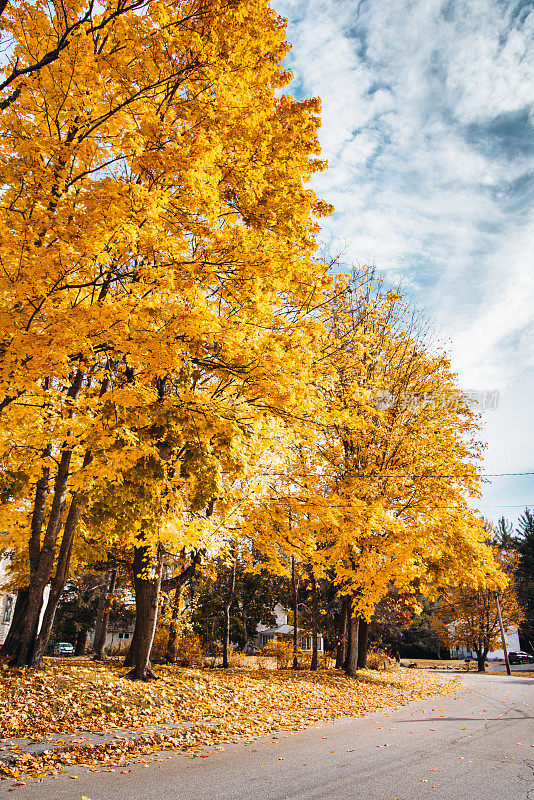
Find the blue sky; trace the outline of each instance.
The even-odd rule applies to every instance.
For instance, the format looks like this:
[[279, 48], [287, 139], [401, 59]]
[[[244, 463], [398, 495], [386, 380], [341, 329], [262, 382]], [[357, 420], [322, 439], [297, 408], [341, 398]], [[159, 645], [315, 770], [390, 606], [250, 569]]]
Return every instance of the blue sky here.
[[[488, 473], [534, 472], [534, 110], [534, 5], [521, 0], [272, 0], [277, 11], [288, 19], [287, 37], [294, 47], [287, 60], [295, 75], [289, 90], [298, 97], [319, 96], [323, 102], [321, 141], [330, 169], [313, 180], [317, 193], [335, 206], [335, 215], [323, 224], [322, 241], [331, 254], [341, 253], [346, 264], [372, 264], [401, 284], [413, 303], [427, 312], [438, 334], [448, 348], [464, 389], [475, 391], [499, 390], [498, 409], [482, 413], [487, 446], [484, 469]], [[496, 519], [502, 514], [515, 521], [525, 503], [534, 507], [534, 475], [496, 478], [487, 486], [479, 508], [485, 515]]]

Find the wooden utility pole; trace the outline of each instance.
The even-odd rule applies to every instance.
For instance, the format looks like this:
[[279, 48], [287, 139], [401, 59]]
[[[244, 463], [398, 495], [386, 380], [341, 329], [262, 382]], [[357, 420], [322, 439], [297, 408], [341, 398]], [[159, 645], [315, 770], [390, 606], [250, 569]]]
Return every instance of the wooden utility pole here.
[[505, 639], [505, 634], [502, 619], [498, 594], [498, 590], [494, 590], [494, 595], [496, 603], [497, 614], [499, 623], [502, 641], [503, 650], [505, 659], [506, 669], [507, 675], [511, 676], [511, 672], [508, 654], [507, 647]]

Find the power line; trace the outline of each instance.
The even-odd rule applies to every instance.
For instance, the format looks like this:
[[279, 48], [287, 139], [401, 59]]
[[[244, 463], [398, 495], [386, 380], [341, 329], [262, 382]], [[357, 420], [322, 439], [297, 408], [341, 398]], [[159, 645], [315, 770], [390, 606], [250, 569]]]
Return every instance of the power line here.
[[527, 508], [534, 505], [534, 503], [526, 503], [511, 505], [493, 504], [479, 503], [480, 506], [488, 507], [503, 508]]
[[534, 475], [534, 470], [529, 472], [519, 472], [501, 473], [497, 473], [493, 474], [489, 473], [481, 473], [481, 477], [490, 477], [513, 476]]
[[[446, 478], [477, 477], [477, 475], [472, 473], [443, 474], [437, 473], [430, 473], [426, 475], [420, 475], [409, 473], [392, 472], [388, 473], [357, 473], [355, 477], [362, 478], [377, 478], [397, 477], [420, 478]], [[489, 478], [509, 476], [527, 476], [534, 475], [534, 471], [528, 471], [524, 472], [488, 473], [480, 473], [478, 477], [483, 478]], [[265, 477], [283, 477], [292, 478], [286, 473], [270, 473], [260, 473]], [[321, 474], [311, 473], [306, 474], [297, 474], [294, 478], [320, 478]]]

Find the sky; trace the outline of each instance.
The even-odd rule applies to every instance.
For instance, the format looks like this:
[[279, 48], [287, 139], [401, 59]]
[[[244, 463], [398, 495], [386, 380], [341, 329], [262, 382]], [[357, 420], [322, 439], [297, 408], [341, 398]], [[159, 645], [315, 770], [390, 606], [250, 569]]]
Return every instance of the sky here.
[[[287, 90], [299, 99], [318, 95], [322, 100], [321, 144], [330, 169], [313, 178], [313, 189], [337, 209], [330, 219], [322, 221], [321, 244], [346, 265], [372, 264], [396, 285], [400, 281], [405, 296], [429, 317], [437, 336], [449, 351], [463, 389], [477, 393], [498, 392], [496, 407], [481, 409], [482, 437], [487, 443], [483, 469], [487, 474], [534, 472], [534, 34], [534, 2], [514, 0], [272, 0], [277, 11], [288, 20], [287, 37], [294, 47], [286, 60], [295, 77]], [[534, 474], [493, 477], [477, 507], [490, 519], [503, 515], [514, 522], [527, 504], [534, 508], [534, 478]]]

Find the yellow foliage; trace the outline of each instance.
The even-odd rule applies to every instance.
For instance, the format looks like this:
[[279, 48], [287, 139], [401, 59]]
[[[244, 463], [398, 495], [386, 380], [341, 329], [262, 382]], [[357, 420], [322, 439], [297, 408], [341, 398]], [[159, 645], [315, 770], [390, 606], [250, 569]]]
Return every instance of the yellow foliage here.
[[503, 550], [494, 544], [491, 548], [495, 559], [502, 571], [498, 581], [488, 586], [476, 586], [465, 584], [451, 587], [442, 593], [432, 623], [438, 634], [448, 647], [458, 646], [473, 649], [484, 660], [490, 651], [501, 646], [501, 638], [495, 596], [496, 590], [499, 595], [499, 602], [503, 624], [505, 631], [520, 624], [524, 618], [524, 611], [518, 601], [515, 571], [517, 567], [518, 553]]

